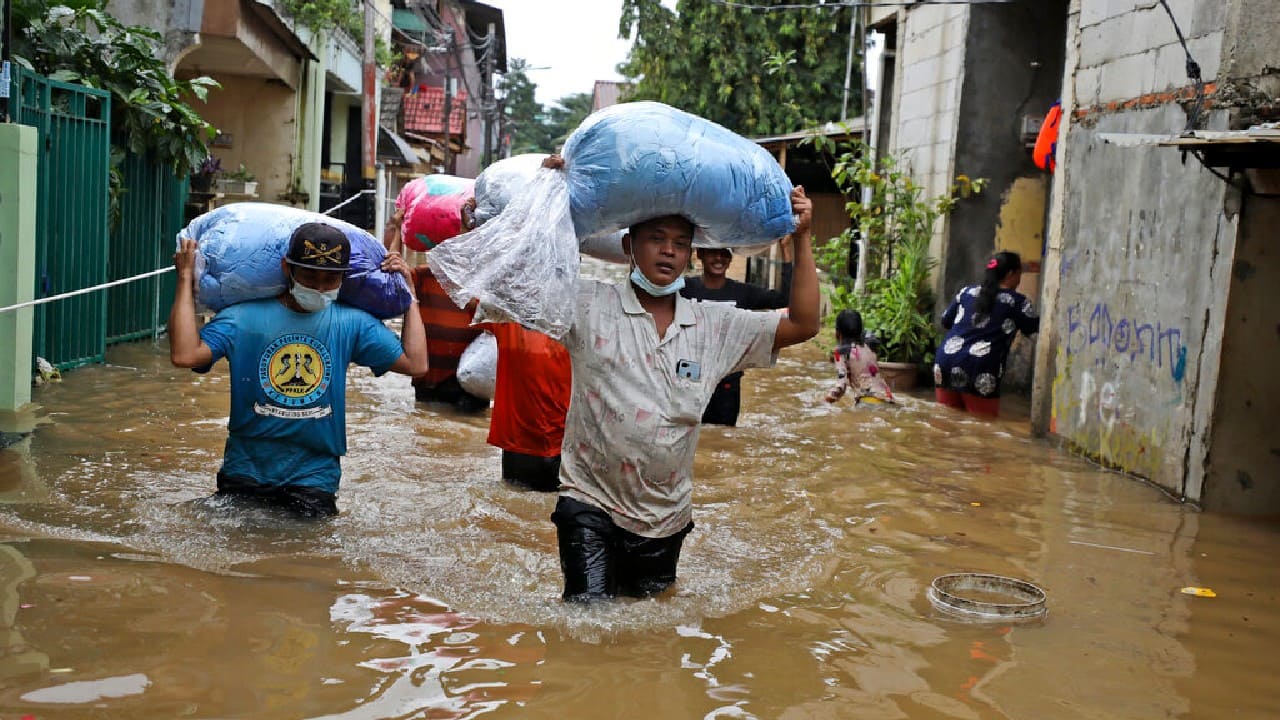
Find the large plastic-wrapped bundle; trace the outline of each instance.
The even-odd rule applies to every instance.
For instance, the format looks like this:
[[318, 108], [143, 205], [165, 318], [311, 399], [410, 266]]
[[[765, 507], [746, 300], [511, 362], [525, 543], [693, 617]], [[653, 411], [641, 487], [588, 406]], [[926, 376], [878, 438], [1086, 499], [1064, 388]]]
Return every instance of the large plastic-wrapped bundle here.
[[527, 187], [540, 167], [542, 162], [549, 155], [538, 153], [518, 155], [503, 159], [490, 165], [476, 178], [475, 185], [476, 208], [473, 215], [478, 226], [495, 217], [507, 206], [514, 195]]
[[473, 322], [514, 322], [556, 338], [562, 337], [573, 323], [579, 252], [569, 211], [568, 189], [561, 170], [539, 169], [525, 192], [518, 193], [498, 216], [428, 253], [426, 261], [440, 285], [455, 303], [463, 307], [473, 298], [479, 299]]
[[476, 320], [511, 321], [558, 338], [572, 325], [576, 290], [579, 241], [615, 234], [642, 220], [673, 214], [689, 218], [696, 226], [694, 245], [700, 247], [762, 247], [795, 230], [790, 204], [791, 184], [774, 159], [759, 146], [711, 122], [656, 102], [617, 104], [592, 115], [568, 138], [564, 153], [565, 167], [563, 171], [538, 169], [526, 192], [518, 193], [497, 217], [428, 256], [427, 261], [444, 288], [459, 305], [479, 298]]
[[[481, 225], [500, 214], [507, 206], [514, 195], [528, 188], [548, 154], [532, 153], [513, 156], [499, 161], [489, 166], [476, 178], [475, 185], [476, 208], [474, 214], [477, 225]], [[627, 263], [629, 259], [622, 249], [621, 239], [624, 233], [618, 232], [583, 239], [579, 248], [582, 253], [610, 262]]]
[[196, 301], [214, 312], [235, 303], [274, 296], [286, 290], [286, 280], [279, 264], [287, 252], [289, 239], [296, 228], [308, 222], [321, 222], [340, 229], [351, 243], [351, 270], [344, 279], [338, 299], [383, 319], [403, 315], [414, 297], [401, 274], [384, 272], [379, 268], [386, 255], [383, 246], [367, 232], [350, 224], [324, 215], [286, 206], [263, 203], [235, 203], [195, 217], [178, 235], [197, 240], [196, 275], [197, 288]]
[[712, 122], [654, 101], [613, 105], [589, 116], [569, 137], [563, 150], [575, 229], [580, 239], [623, 230], [638, 222], [664, 215], [682, 215], [696, 224], [695, 247], [736, 247], [765, 245], [792, 232], [796, 228], [790, 205], [791, 183], [775, 159], [760, 146]]
[[492, 400], [495, 391], [498, 360], [498, 348], [495, 336], [488, 332], [483, 332], [470, 343], [460, 357], [456, 374], [459, 385], [467, 392], [473, 395]]
[[472, 197], [475, 181], [444, 175], [429, 175], [424, 178], [424, 187], [412, 199], [405, 210], [401, 231], [404, 244], [411, 249], [421, 252], [429, 251], [439, 244], [462, 233], [461, 208]]
[[432, 174], [412, 179], [403, 186], [395, 201], [395, 207], [399, 210], [407, 210], [416, 199], [424, 195], [447, 195], [465, 192], [473, 181], [467, 179], [445, 174]]

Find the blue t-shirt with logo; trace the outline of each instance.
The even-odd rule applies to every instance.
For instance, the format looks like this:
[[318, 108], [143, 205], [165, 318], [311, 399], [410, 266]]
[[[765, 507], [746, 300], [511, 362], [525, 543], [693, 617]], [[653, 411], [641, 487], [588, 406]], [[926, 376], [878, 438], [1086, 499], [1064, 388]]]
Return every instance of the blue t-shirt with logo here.
[[367, 366], [380, 376], [403, 354], [400, 339], [379, 321], [363, 311], [337, 302], [317, 313], [295, 312], [273, 298], [237, 304], [224, 309], [199, 331], [202, 340], [213, 351], [213, 361], [228, 357], [232, 385], [229, 430], [221, 473], [268, 486], [298, 485], [336, 493], [340, 476], [340, 458], [346, 451], [345, 416], [345, 378], [349, 363]]

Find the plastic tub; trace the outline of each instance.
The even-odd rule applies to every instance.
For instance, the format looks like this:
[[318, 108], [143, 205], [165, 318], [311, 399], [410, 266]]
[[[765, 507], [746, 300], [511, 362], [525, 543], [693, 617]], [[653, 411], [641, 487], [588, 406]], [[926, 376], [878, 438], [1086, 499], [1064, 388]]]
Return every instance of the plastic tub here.
[[952, 614], [973, 620], [992, 621], [1027, 620], [1042, 617], [1047, 611], [1045, 591], [1033, 584], [1019, 579], [992, 574], [970, 573], [952, 573], [935, 578], [927, 591], [928, 598], [935, 607]]

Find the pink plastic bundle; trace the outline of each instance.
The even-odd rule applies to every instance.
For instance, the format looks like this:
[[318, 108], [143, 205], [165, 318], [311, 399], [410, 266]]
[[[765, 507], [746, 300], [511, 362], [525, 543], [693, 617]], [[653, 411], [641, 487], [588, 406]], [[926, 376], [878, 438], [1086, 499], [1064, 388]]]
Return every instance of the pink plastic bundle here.
[[463, 206], [474, 194], [474, 180], [444, 175], [429, 175], [412, 181], [403, 188], [396, 201], [396, 207], [405, 211], [401, 230], [403, 242], [409, 249], [425, 252], [462, 232], [461, 211]]

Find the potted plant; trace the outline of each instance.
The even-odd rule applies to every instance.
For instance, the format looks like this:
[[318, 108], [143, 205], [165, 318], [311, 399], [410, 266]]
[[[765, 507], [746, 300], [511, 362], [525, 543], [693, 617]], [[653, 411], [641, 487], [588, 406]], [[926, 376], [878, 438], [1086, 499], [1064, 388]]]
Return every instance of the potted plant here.
[[219, 158], [207, 155], [198, 168], [190, 176], [190, 189], [195, 192], [206, 193], [210, 191], [214, 182], [222, 172]]
[[218, 187], [221, 192], [228, 194], [255, 195], [257, 184], [254, 174], [241, 163], [237, 170], [225, 173], [218, 181]]
[[920, 363], [931, 363], [939, 338], [933, 315], [934, 297], [929, 276], [937, 261], [929, 255], [929, 239], [921, 234], [901, 239], [894, 253], [894, 265], [888, 277], [876, 278], [868, 282], [864, 294], [855, 295], [850, 305], [862, 313], [864, 326], [874, 337], [872, 343], [878, 357], [879, 368], [892, 388], [896, 390], [907, 390], [915, 387]]
[[[957, 201], [981, 190], [986, 181], [960, 175], [945, 193], [930, 198], [893, 155], [875, 160], [873, 151], [861, 141], [849, 140], [838, 145], [829, 138], [815, 136], [813, 143], [836, 159], [830, 171], [846, 200], [846, 208], [854, 226], [816, 248], [819, 263], [830, 273], [832, 284], [829, 293], [833, 313], [850, 307], [861, 312], [865, 329], [876, 336], [879, 365], [893, 389], [902, 390], [913, 386], [922, 364], [930, 363], [940, 335], [935, 320], [931, 274], [937, 262], [929, 253], [936, 220], [952, 211]], [[855, 256], [857, 270], [850, 267]]]

